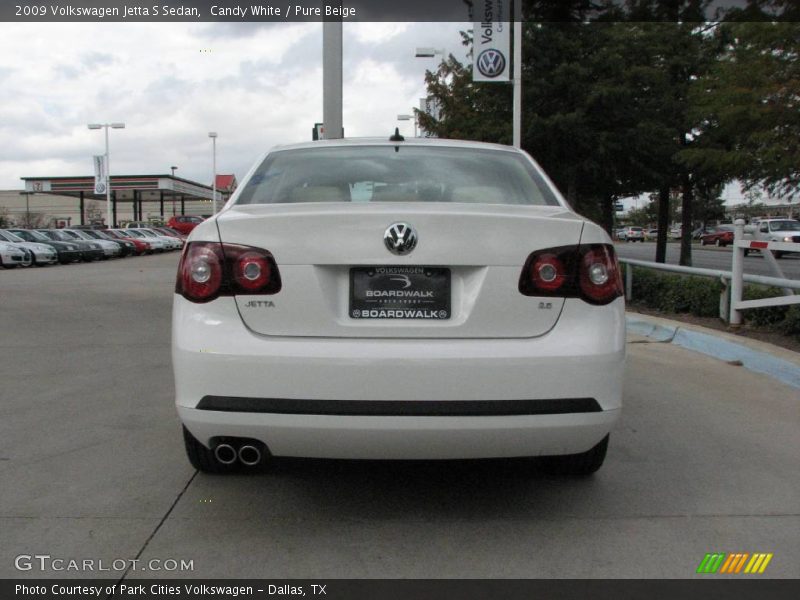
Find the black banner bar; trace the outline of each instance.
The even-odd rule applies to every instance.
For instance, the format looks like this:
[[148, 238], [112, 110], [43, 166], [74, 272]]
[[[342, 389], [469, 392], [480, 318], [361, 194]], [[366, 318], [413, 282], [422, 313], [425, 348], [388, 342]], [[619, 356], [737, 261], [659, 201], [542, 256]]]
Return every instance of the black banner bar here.
[[[473, 14], [476, 0], [4, 0], [0, 5], [0, 21], [15, 22], [159, 22], [167, 21], [184, 22], [301, 22], [331, 20], [350, 22], [473, 22], [481, 18]], [[798, 20], [800, 16], [793, 0], [771, 0], [759, 3], [757, 11], [746, 0], [711, 0], [707, 3], [667, 1], [640, 3], [633, 10], [628, 0], [591, 1], [566, 3], [562, 0], [522, 0], [523, 18], [529, 21], [544, 22], [562, 22], [599, 20], [676, 21], [689, 22], [713, 21], [730, 18], [741, 20]]]
[[21, 580], [0, 580], [0, 597], [5, 600], [18, 599], [58, 600], [119, 599], [180, 600], [254, 600], [302, 598], [333, 600], [480, 600], [492, 599], [513, 600], [579, 599], [583, 600], [604, 599], [692, 600], [756, 598], [763, 600], [797, 598], [800, 591], [800, 581], [759, 579], [752, 576], [723, 579], [663, 580], [405, 580], [370, 579], [366, 580], [333, 579], [275, 580], [123, 580]]

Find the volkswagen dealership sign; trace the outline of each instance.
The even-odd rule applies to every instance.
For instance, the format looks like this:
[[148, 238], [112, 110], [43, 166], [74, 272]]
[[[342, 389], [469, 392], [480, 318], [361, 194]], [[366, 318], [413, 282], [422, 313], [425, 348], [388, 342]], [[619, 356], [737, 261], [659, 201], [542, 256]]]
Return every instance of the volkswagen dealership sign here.
[[474, 36], [473, 49], [473, 81], [480, 82], [490, 82], [495, 81], [506, 82], [510, 81], [511, 22], [512, 18], [509, 10], [510, 0], [478, 0], [475, 4], [475, 18], [481, 21], [475, 21], [473, 31]]

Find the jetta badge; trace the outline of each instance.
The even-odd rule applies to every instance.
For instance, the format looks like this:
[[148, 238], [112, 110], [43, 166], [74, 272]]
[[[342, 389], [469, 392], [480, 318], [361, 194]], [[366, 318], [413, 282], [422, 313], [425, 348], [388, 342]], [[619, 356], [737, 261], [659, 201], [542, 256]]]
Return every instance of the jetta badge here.
[[417, 233], [413, 227], [407, 223], [397, 222], [390, 225], [386, 230], [384, 234], [384, 243], [388, 250], [393, 253], [399, 255], [405, 255], [411, 252], [416, 246], [418, 239]]

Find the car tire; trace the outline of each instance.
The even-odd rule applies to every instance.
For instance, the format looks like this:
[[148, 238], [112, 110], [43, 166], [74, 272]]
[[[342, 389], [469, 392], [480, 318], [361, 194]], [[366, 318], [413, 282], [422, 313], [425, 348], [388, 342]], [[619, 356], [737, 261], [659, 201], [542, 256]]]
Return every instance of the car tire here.
[[784, 255], [785, 253], [781, 251], [776, 251], [772, 254], [774, 254], [775, 259], [781, 259]]
[[235, 463], [227, 465], [218, 462], [212, 449], [208, 448], [198, 441], [184, 425], [183, 430], [183, 434], [186, 452], [189, 460], [193, 467], [204, 473], [215, 474], [220, 474], [234, 472], [239, 464]]
[[543, 468], [547, 473], [555, 475], [583, 477], [588, 476], [596, 472], [603, 464], [606, 456], [610, 435], [606, 435], [599, 443], [589, 450], [583, 453], [569, 455], [555, 456], [548, 456], [543, 458]]
[[749, 254], [749, 249], [745, 248], [743, 252], [743, 253], [746, 258]]
[[718, 247], [722, 247], [723, 245], [720, 239], [716, 239], [718, 240], [715, 240], [715, 245]]

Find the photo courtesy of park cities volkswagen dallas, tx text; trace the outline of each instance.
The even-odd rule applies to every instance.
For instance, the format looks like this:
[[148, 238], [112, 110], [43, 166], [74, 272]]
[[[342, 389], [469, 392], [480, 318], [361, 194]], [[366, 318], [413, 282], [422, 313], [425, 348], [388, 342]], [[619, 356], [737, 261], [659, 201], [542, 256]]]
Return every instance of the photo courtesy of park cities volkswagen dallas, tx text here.
[[287, 3], [231, 0], [18, 0], [0, 5], [0, 550], [0, 599], [467, 598], [622, 598], [630, 596], [795, 598], [800, 572], [799, 460], [800, 447], [800, 151], [800, 11], [787, 0], [439, 0], [293, 0]]

